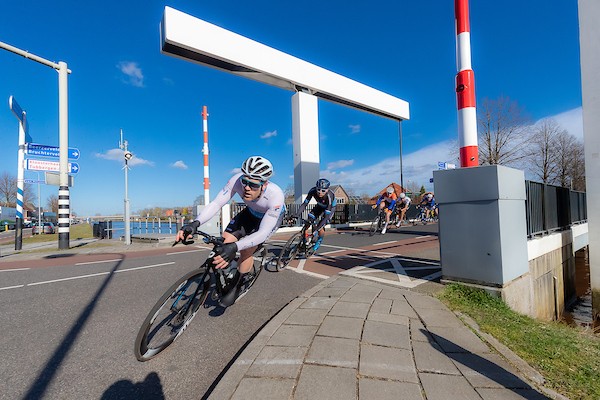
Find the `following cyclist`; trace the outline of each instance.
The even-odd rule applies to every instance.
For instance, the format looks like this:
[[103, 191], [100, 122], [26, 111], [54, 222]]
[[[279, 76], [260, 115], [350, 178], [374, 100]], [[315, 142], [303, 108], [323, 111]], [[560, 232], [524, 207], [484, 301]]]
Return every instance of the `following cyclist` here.
[[411, 199], [403, 192], [399, 195], [398, 209], [400, 213], [399, 214], [399, 219], [396, 225], [396, 227], [400, 227], [403, 221], [404, 221], [405, 215], [411, 203]]
[[432, 192], [428, 192], [423, 195], [420, 205], [425, 208], [426, 212], [426, 219], [429, 219], [433, 217], [433, 213], [435, 212], [436, 205], [434, 195]]
[[259, 156], [252, 156], [243, 162], [240, 173], [234, 175], [219, 193], [214, 200], [207, 205], [193, 222], [182, 227], [176, 237], [176, 241], [187, 241], [200, 225], [208, 221], [237, 193], [247, 206], [233, 218], [223, 233], [224, 244], [217, 249], [213, 262], [215, 268], [220, 269], [227, 267], [239, 251], [238, 269], [228, 276], [228, 287], [236, 286], [235, 294], [224, 301], [226, 306], [229, 301], [233, 302], [239, 293], [240, 287], [254, 278], [250, 272], [253, 266], [253, 254], [259, 245], [265, 242], [281, 224], [285, 213], [284, 194], [280, 187], [269, 181], [273, 174], [272, 164], [266, 158]]
[[330, 181], [324, 178], [320, 178], [316, 183], [316, 186], [310, 189], [303, 203], [302, 203], [294, 217], [297, 218], [303, 213], [311, 199], [315, 199], [316, 203], [313, 209], [308, 215], [310, 222], [317, 219], [322, 213], [323, 215], [317, 226], [313, 235], [318, 232], [318, 237], [313, 247], [314, 252], [319, 248], [324, 236], [325, 226], [331, 219], [333, 215], [332, 209], [336, 206], [336, 200], [334, 194], [329, 189], [330, 185]]
[[374, 209], [379, 206], [379, 210], [385, 209], [385, 224], [382, 230], [381, 234], [385, 234], [389, 223], [390, 216], [393, 210], [396, 203], [397, 197], [395, 193], [394, 189], [391, 185], [378, 199], [376, 203], [372, 208]]

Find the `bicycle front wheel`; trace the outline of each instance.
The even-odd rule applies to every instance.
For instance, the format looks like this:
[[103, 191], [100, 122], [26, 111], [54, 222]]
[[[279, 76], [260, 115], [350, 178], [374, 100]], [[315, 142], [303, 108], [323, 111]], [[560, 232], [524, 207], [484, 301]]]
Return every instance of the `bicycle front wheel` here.
[[210, 284], [208, 274], [202, 269], [193, 271], [185, 275], [170, 287], [161, 297], [152, 309], [144, 321], [137, 335], [134, 352], [138, 361], [146, 361], [154, 357], [166, 348], [183, 333], [207, 297]]
[[277, 262], [277, 269], [278, 271], [286, 267], [289, 263], [292, 260], [296, 257], [299, 251], [302, 244], [302, 234], [300, 231], [290, 238], [286, 243], [280, 253]]
[[379, 227], [380, 223], [380, 216], [378, 215], [372, 222], [369, 231], [369, 236], [373, 236], [376, 232]]

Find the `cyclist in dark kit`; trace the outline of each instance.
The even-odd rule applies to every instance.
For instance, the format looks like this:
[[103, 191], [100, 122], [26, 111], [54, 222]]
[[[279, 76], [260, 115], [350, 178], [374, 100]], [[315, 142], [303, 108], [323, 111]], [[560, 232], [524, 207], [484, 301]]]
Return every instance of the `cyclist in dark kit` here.
[[323, 214], [323, 216], [317, 226], [316, 231], [312, 233], [314, 234], [318, 231], [318, 237], [313, 247], [314, 252], [319, 248], [324, 236], [325, 229], [324, 228], [326, 224], [330, 221], [333, 216], [333, 210], [336, 205], [336, 200], [334, 194], [329, 189], [330, 185], [330, 181], [324, 178], [320, 178], [316, 183], [316, 185], [308, 192], [307, 196], [295, 216], [297, 218], [302, 214], [311, 200], [311, 199], [315, 199], [316, 205], [308, 215], [310, 221], [315, 220]]

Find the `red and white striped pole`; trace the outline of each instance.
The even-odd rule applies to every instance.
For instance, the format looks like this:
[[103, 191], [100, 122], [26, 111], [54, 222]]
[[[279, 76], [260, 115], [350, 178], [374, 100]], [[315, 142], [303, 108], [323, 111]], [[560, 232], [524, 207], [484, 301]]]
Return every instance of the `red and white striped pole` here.
[[477, 120], [476, 115], [476, 108], [474, 78], [474, 73], [471, 67], [470, 33], [469, 16], [469, 9], [468, 0], [455, 0], [455, 13], [457, 38], [456, 52], [458, 72], [456, 76], [456, 86], [458, 113], [458, 124], [460, 152], [460, 167], [469, 167], [478, 166]]
[[208, 145], [208, 140], [207, 119], [208, 115], [206, 106], [203, 106], [202, 116], [203, 118], [204, 146], [203, 144], [204, 166], [204, 205], [208, 205], [209, 201], [209, 188], [210, 184], [209, 181], [209, 169], [208, 158], [209, 154]]

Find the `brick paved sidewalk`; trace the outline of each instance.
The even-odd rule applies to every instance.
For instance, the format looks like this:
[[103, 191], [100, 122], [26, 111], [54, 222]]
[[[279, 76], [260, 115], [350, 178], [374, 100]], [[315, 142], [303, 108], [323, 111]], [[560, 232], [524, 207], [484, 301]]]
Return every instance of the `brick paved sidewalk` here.
[[541, 377], [513, 354], [508, 356], [518, 369], [480, 338], [453, 313], [434, 297], [404, 289], [344, 276], [336, 276], [326, 280], [293, 301], [267, 324], [247, 346], [209, 395], [208, 399], [318, 399], [322, 400], [453, 399], [532, 399], [562, 398], [555, 393], [543, 388], [535, 389], [532, 381], [544, 382]]

